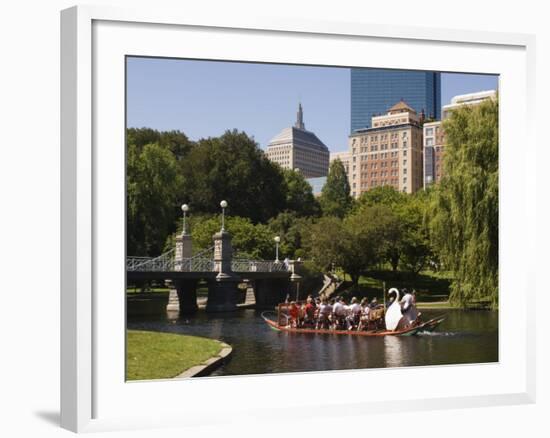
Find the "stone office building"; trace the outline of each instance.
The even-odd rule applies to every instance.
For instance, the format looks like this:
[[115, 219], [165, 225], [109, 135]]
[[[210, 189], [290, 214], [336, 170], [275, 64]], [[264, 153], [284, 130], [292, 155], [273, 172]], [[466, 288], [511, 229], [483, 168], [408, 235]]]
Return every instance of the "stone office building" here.
[[424, 189], [431, 184], [440, 182], [443, 174], [443, 170], [444, 138], [444, 132], [442, 126], [441, 121], [434, 121], [436, 122], [425, 123], [423, 127], [424, 155]]
[[389, 185], [402, 192], [413, 193], [423, 187], [423, 153], [422, 128], [423, 114], [419, 114], [404, 101], [400, 101], [388, 110], [387, 114], [372, 117], [370, 128], [356, 130], [349, 137], [349, 149], [351, 157], [349, 171], [351, 195], [356, 198], [369, 189], [380, 186]]
[[[440, 182], [444, 174], [443, 160], [445, 149], [445, 134], [441, 120], [429, 123], [425, 123], [423, 128], [424, 170], [423, 184], [425, 188], [431, 184]], [[496, 99], [497, 94], [496, 90], [484, 91], [455, 96], [451, 99], [451, 103], [443, 106], [442, 113], [443, 120], [450, 117], [453, 110], [463, 106], [471, 106], [478, 105], [484, 101], [490, 99]]]
[[313, 132], [306, 130], [303, 120], [303, 110], [300, 103], [298, 110], [296, 125], [284, 129], [270, 141], [266, 149], [267, 157], [274, 162], [278, 163], [282, 168], [296, 170], [300, 172], [305, 178], [314, 178], [327, 176], [329, 165], [329, 149]]

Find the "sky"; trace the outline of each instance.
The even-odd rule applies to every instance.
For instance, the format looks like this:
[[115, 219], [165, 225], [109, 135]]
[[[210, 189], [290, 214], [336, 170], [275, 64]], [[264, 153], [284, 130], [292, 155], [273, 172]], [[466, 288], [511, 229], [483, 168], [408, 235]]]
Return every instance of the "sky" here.
[[[316, 134], [329, 148], [332, 152], [346, 150], [350, 126], [350, 73], [348, 68], [286, 65], [132, 57], [127, 59], [127, 127], [147, 127], [159, 130], [181, 130], [192, 140], [222, 135], [225, 130], [235, 128], [248, 134], [265, 149], [269, 141], [283, 129], [295, 124], [298, 102], [302, 102], [305, 127]], [[442, 105], [448, 104], [453, 96], [477, 91], [496, 89], [499, 76], [469, 74], [443, 73], [442, 78]]]

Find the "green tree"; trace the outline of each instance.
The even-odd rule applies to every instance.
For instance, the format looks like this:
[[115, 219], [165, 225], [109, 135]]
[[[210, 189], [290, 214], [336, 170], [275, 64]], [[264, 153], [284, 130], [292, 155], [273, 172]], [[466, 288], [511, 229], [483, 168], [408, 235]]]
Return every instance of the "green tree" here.
[[193, 142], [190, 141], [185, 134], [179, 131], [159, 131], [148, 128], [127, 128], [127, 144], [133, 144], [140, 152], [145, 145], [154, 143], [167, 149], [178, 159], [182, 159], [190, 151], [193, 146]]
[[343, 255], [342, 268], [350, 275], [353, 287], [357, 287], [360, 275], [363, 274], [382, 260], [384, 248], [383, 245], [384, 228], [386, 221], [388, 209], [384, 207], [375, 206], [365, 208], [359, 213], [348, 216], [344, 221], [344, 236], [342, 248]]
[[402, 205], [407, 202], [408, 195], [395, 189], [394, 187], [387, 185], [373, 187], [367, 191], [362, 193], [358, 200], [358, 208], [364, 205], [369, 206], [378, 206], [382, 205], [393, 208]]
[[494, 307], [498, 307], [498, 101], [487, 101], [475, 106], [464, 106], [453, 111], [451, 116], [443, 122], [446, 138], [446, 144], [444, 160], [444, 177], [434, 193], [433, 209], [431, 225], [432, 238], [443, 262], [454, 274], [450, 297], [451, 302], [464, 305], [471, 301], [489, 299]]
[[162, 252], [166, 236], [174, 230], [175, 208], [178, 197], [178, 190], [181, 184], [181, 180], [176, 159], [170, 151], [155, 143], [145, 145], [140, 149], [134, 143], [129, 143], [127, 150], [127, 251], [128, 255], [144, 256], [153, 256], [158, 255]]
[[228, 211], [230, 215], [250, 218], [253, 223], [264, 222], [284, 210], [286, 199], [286, 184], [280, 168], [269, 160], [255, 142], [243, 132], [227, 131], [220, 137], [200, 140], [182, 162], [182, 170], [184, 181], [181, 200], [193, 205], [194, 211], [205, 213], [219, 213], [219, 203], [224, 198], [229, 204]]
[[326, 216], [334, 216], [342, 218], [349, 212], [353, 204], [353, 200], [350, 195], [350, 188], [347, 175], [344, 166], [340, 160], [336, 158], [330, 165], [327, 181], [322, 190], [319, 200], [323, 214]]
[[305, 258], [305, 253], [303, 247], [304, 236], [307, 232], [308, 228], [313, 224], [313, 219], [309, 217], [300, 217], [294, 212], [285, 211], [269, 221], [268, 225], [273, 235], [281, 237], [280, 250], [282, 257], [289, 257], [290, 259]]
[[333, 216], [322, 217], [308, 229], [304, 239], [308, 255], [313, 261], [318, 269], [325, 272], [331, 269], [332, 264], [343, 269], [352, 279], [353, 287], [357, 286], [360, 276], [381, 260], [383, 248], [383, 229], [388, 209], [384, 207], [377, 206], [373, 207], [366, 207], [360, 211], [343, 219]]
[[286, 198], [285, 209], [291, 211], [295, 212], [297, 216], [318, 216], [320, 212], [320, 207], [313, 194], [312, 186], [305, 179], [302, 174], [293, 170], [283, 169], [283, 172], [286, 185]]
[[426, 266], [428, 262], [433, 256], [432, 250], [430, 242], [429, 230], [424, 219], [426, 217], [429, 198], [422, 195], [422, 191], [410, 196], [405, 204], [400, 207], [399, 214], [402, 226], [402, 239], [400, 247], [401, 253], [401, 259], [406, 270], [416, 275]]
[[319, 271], [324, 272], [331, 270], [332, 265], [343, 267], [344, 261], [343, 257], [344, 241], [345, 239], [342, 219], [334, 216], [326, 216], [321, 218], [305, 231], [304, 238], [304, 245], [308, 258], [311, 259], [314, 265]]
[[360, 212], [367, 207], [383, 207], [384, 214], [379, 216], [378, 219], [381, 223], [379, 228], [382, 235], [382, 253], [385, 260], [391, 264], [393, 272], [397, 271], [403, 250], [406, 212], [403, 210], [409, 201], [410, 195], [400, 192], [391, 186], [386, 185], [373, 188], [362, 194], [358, 200], [356, 210]]
[[[226, 217], [225, 226], [226, 230], [232, 235], [232, 245], [236, 256], [257, 259], [275, 260], [275, 249], [274, 236], [268, 226], [263, 224], [254, 224], [247, 218], [230, 216], [232, 217]], [[193, 239], [193, 245], [195, 253], [213, 246], [213, 235], [220, 231], [221, 224], [219, 216], [199, 216], [193, 217], [190, 223], [190, 228]], [[174, 242], [172, 237], [170, 242]]]

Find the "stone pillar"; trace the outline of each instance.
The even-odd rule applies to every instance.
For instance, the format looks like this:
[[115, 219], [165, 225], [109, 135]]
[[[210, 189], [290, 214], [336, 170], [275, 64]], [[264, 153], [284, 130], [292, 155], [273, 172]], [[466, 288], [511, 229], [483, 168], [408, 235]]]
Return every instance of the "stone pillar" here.
[[176, 311], [183, 313], [193, 313], [198, 309], [196, 292], [198, 280], [196, 279], [180, 279], [172, 281], [173, 286], [170, 291], [169, 300], [167, 307], [167, 311], [171, 312]]
[[186, 264], [186, 261], [191, 259], [192, 255], [192, 239], [191, 234], [183, 233], [176, 237], [175, 254], [175, 270], [180, 271], [190, 271], [190, 266], [188, 261]]
[[[169, 312], [190, 312], [197, 310], [196, 297], [196, 279], [194, 285], [191, 283], [181, 282], [181, 280], [170, 280], [171, 285], [169, 295], [169, 299], [166, 310]], [[185, 230], [182, 234], [176, 237], [175, 252], [175, 262], [174, 271], [190, 271], [190, 264], [185, 262], [192, 257], [192, 237]], [[185, 290], [189, 290], [186, 294]], [[189, 300], [184, 302], [183, 300]]]
[[213, 235], [214, 247], [214, 270], [218, 273], [218, 277], [221, 278], [225, 276], [230, 277], [232, 276], [232, 269], [231, 264], [233, 251], [231, 242], [232, 238], [231, 234], [224, 230], [221, 231]]
[[236, 309], [239, 298], [239, 294], [238, 285], [240, 281], [239, 277], [234, 274], [231, 267], [232, 255], [231, 235], [227, 231], [223, 230], [213, 235], [214, 245], [214, 269], [217, 274], [215, 280], [208, 283], [208, 298], [206, 310], [211, 312], [222, 311], [232, 311]]

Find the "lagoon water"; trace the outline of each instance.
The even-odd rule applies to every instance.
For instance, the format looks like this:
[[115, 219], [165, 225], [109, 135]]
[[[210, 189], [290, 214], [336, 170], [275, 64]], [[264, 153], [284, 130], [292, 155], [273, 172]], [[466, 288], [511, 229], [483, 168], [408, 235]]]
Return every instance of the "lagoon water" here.
[[498, 312], [488, 311], [442, 310], [423, 310], [425, 320], [445, 312], [447, 318], [434, 332], [410, 337], [368, 337], [325, 335], [293, 334], [277, 332], [269, 328], [260, 316], [261, 312], [250, 309], [242, 309], [230, 314], [208, 314], [202, 311], [192, 316], [182, 315], [175, 319], [170, 319], [160, 306], [157, 312], [142, 313], [129, 303], [128, 310], [128, 328], [202, 336], [221, 340], [233, 346], [233, 354], [231, 360], [212, 375], [236, 375], [371, 368], [498, 362]]

